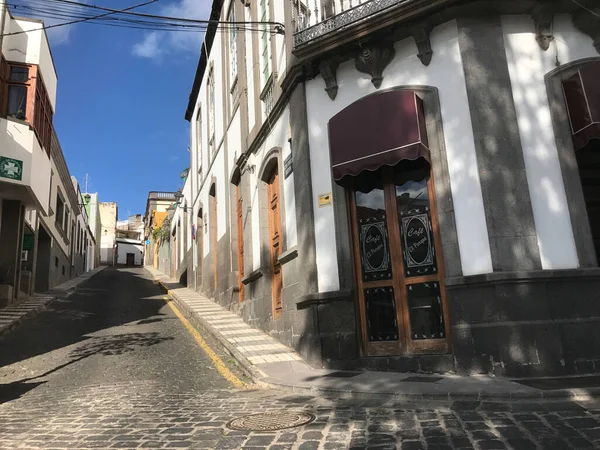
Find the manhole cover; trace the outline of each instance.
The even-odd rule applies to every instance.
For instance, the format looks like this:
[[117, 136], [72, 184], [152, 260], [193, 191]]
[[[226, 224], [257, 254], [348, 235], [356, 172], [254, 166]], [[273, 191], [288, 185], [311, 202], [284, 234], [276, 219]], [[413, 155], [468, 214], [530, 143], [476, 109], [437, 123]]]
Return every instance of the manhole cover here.
[[231, 429], [245, 431], [271, 431], [289, 428], [298, 427], [311, 422], [315, 419], [315, 415], [305, 412], [275, 412], [271, 413], [262, 413], [245, 416], [231, 420], [226, 426]]

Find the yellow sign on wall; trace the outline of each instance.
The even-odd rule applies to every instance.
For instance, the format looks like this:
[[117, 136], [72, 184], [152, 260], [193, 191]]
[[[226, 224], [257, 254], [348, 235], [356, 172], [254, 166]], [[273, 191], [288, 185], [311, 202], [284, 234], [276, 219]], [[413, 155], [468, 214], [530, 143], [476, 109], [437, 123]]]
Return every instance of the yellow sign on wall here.
[[320, 194], [318, 198], [319, 202], [318, 201], [319, 207], [320, 208], [330, 206], [332, 205], [332, 197], [331, 193], [327, 193], [325, 194]]

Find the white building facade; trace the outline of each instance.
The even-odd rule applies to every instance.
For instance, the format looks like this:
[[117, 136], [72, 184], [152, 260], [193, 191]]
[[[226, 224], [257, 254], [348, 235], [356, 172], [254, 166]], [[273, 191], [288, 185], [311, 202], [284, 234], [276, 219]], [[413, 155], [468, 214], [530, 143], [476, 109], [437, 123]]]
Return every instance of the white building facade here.
[[597, 4], [582, 8], [570, 2], [502, 2], [491, 6], [484, 2], [365, 1], [253, 2], [214, 0], [212, 20], [269, 22], [262, 33], [207, 30], [186, 116], [191, 124], [191, 169], [171, 225], [176, 274], [187, 283], [299, 351], [310, 363], [325, 367], [437, 372], [488, 373], [510, 376], [566, 375], [595, 372], [600, 355], [584, 343], [596, 335], [600, 286], [600, 211], [594, 182], [599, 180], [600, 100], [600, 22]]
[[35, 269], [35, 238], [38, 216], [51, 213], [50, 192], [52, 172], [51, 161], [52, 118], [55, 106], [57, 78], [46, 34], [38, 28], [42, 27], [39, 21], [12, 17], [8, 12], [4, 0], [0, 4], [2, 12], [0, 19], [1, 72], [0, 121], [0, 287], [0, 305], [15, 302], [21, 294], [30, 295], [33, 290], [33, 276]]

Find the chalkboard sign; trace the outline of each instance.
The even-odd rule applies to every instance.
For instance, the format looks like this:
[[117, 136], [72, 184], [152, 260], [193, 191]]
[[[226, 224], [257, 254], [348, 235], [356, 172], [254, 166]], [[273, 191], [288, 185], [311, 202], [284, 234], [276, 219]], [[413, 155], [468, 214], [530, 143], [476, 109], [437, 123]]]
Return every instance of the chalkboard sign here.
[[391, 272], [387, 229], [384, 220], [377, 222], [371, 222], [360, 225], [360, 240], [361, 262], [363, 274], [363, 281], [372, 281], [391, 278]]
[[293, 168], [292, 155], [290, 154], [285, 158], [284, 163], [284, 179], [287, 179], [292, 172], [293, 172]]
[[407, 276], [417, 276], [429, 274], [437, 272], [435, 256], [434, 240], [429, 208], [425, 207], [411, 210], [401, 215], [401, 231], [403, 247], [403, 256], [405, 268], [405, 272]]

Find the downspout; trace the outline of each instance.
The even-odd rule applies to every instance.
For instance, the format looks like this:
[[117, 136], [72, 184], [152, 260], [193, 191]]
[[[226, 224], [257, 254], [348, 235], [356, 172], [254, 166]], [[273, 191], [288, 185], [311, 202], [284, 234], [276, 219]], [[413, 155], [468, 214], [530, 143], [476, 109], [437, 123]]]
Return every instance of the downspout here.
[[5, 0], [0, 0], [0, 8], [2, 12], [2, 17], [0, 20], [0, 54], [2, 51], [2, 49], [5, 25], [6, 18], [6, 14], [8, 10]]

